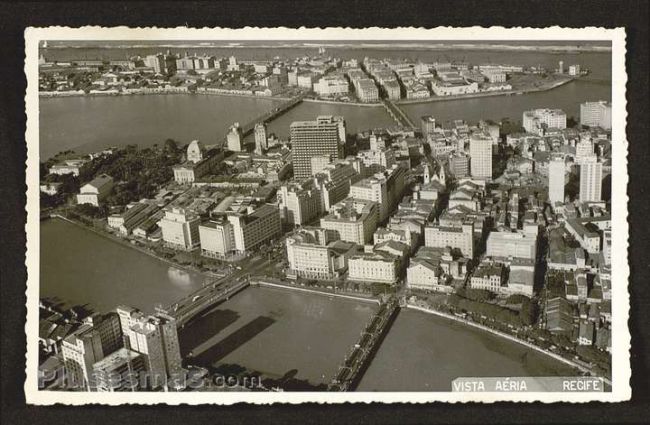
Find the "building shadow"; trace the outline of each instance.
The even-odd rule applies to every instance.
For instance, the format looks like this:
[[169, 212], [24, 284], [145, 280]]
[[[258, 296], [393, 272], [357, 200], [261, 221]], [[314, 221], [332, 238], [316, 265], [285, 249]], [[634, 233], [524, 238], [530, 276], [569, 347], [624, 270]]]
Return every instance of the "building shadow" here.
[[[262, 372], [247, 368], [238, 364], [230, 363], [225, 363], [214, 366], [210, 369], [214, 380], [216, 377], [231, 378], [236, 378], [236, 382], [243, 383], [245, 388], [251, 390], [270, 390], [278, 388], [284, 391], [327, 391], [327, 385], [323, 384], [313, 384], [306, 380], [302, 379], [295, 379], [298, 373], [298, 369], [292, 369], [285, 373], [282, 377], [274, 378], [267, 376]], [[252, 376], [257, 379], [261, 379], [261, 388], [260, 386], [248, 387], [245, 382], [260, 382], [260, 381], [251, 381]]]
[[269, 317], [263, 316], [259, 316], [254, 319], [216, 344], [195, 357], [192, 362], [193, 363], [201, 366], [208, 367], [226, 356], [255, 337], [273, 324], [275, 320]]
[[240, 316], [240, 314], [230, 309], [220, 309], [216, 308], [202, 315], [189, 322], [186, 326], [179, 330], [179, 342], [182, 356], [185, 357], [191, 350], [218, 333], [236, 321]]

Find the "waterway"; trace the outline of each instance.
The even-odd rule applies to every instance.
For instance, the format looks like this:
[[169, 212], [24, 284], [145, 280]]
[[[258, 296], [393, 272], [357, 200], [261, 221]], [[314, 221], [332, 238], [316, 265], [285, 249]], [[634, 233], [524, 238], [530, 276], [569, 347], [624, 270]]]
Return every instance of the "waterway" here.
[[458, 377], [505, 377], [528, 376], [574, 376], [578, 373], [569, 366], [515, 343], [447, 319], [417, 311], [402, 309], [358, 387], [358, 391], [451, 391], [451, 382]]
[[[251, 287], [199, 316], [179, 332], [183, 354], [193, 353], [192, 363], [215, 367], [223, 371], [255, 371], [276, 379], [284, 377], [292, 382], [298, 381], [301, 389], [313, 389], [328, 382], [377, 307], [373, 304], [279, 289]], [[360, 384], [359, 390], [376, 391], [390, 390], [449, 391], [451, 379], [461, 376], [549, 376], [574, 374], [570, 368], [522, 346], [436, 316], [403, 309], [396, 320]], [[110, 311], [120, 304], [131, 305], [151, 312], [157, 304], [168, 304], [198, 289], [204, 280], [200, 274], [186, 272], [75, 225], [59, 220], [48, 220], [41, 223], [41, 296], [57, 300], [68, 306], [81, 305], [96, 311]]]

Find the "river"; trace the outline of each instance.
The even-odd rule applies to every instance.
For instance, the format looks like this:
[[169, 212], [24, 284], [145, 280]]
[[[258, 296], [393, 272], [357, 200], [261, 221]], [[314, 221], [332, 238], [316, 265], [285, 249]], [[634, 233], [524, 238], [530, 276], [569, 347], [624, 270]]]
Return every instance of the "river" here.
[[[297, 381], [300, 389], [313, 389], [328, 382], [376, 309], [373, 304], [277, 289], [252, 287], [245, 290], [229, 300], [203, 313], [179, 332], [183, 355], [193, 352], [193, 364], [218, 367], [225, 371], [255, 370], [275, 379], [283, 377]], [[451, 380], [460, 376], [511, 376], [528, 375], [547, 376], [572, 374], [569, 368], [533, 351], [486, 333], [424, 313], [402, 310], [361, 382], [359, 389], [371, 391], [396, 390], [449, 390]], [[163, 262], [77, 226], [60, 220], [48, 220], [41, 223], [41, 296], [57, 300], [69, 306], [83, 305], [94, 311], [110, 311], [120, 304], [132, 305], [150, 313], [158, 303], [167, 304], [199, 288], [204, 280], [201, 275], [180, 270]]]

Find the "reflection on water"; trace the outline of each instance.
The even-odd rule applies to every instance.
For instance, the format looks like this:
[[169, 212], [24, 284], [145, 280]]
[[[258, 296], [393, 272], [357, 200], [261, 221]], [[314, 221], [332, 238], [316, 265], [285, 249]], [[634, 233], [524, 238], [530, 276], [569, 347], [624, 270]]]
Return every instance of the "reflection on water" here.
[[187, 287], [193, 285], [194, 281], [191, 275], [187, 271], [173, 267], [169, 267], [167, 274], [171, 283], [177, 286], [183, 287]]

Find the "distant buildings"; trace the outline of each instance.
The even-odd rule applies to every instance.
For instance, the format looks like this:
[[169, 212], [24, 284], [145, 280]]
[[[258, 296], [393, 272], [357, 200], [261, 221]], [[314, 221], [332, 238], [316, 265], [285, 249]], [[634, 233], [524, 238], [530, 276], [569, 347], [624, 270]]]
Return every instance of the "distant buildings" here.
[[293, 122], [290, 126], [290, 130], [294, 171], [294, 177], [298, 180], [309, 178], [313, 175], [311, 162], [311, 158], [315, 156], [328, 156], [331, 161], [342, 159], [345, 140], [345, 122], [342, 117], [320, 116], [314, 121], [305, 121]]
[[362, 78], [353, 82], [358, 99], [362, 102], [367, 103], [379, 102], [379, 92], [377, 87], [371, 78]]
[[473, 133], [470, 138], [470, 149], [471, 167], [470, 169], [472, 177], [477, 179], [492, 180], [492, 138], [481, 133]]
[[90, 204], [96, 207], [99, 207], [100, 203], [109, 195], [113, 188], [114, 184], [112, 177], [105, 174], [102, 174], [80, 188], [80, 192], [77, 196], [77, 204]]
[[536, 109], [523, 112], [523, 126], [526, 131], [534, 134], [543, 135], [549, 128], [562, 129], [566, 129], [566, 115], [561, 109]]
[[50, 174], [55, 174], [60, 175], [71, 174], [75, 176], [79, 176], [80, 172], [88, 165], [89, 161], [86, 159], [68, 159], [61, 162], [51, 166], [48, 170]]
[[349, 90], [349, 85], [347, 80], [341, 75], [334, 75], [330, 76], [326, 76], [322, 77], [319, 81], [313, 84], [313, 90], [319, 95], [325, 97], [329, 97], [347, 95]]
[[580, 105], [580, 124], [584, 126], [596, 126], [608, 130], [612, 129], [612, 115], [611, 102], [603, 101], [598, 101], [596, 102], [585, 102]]

